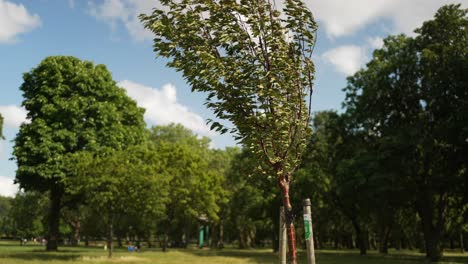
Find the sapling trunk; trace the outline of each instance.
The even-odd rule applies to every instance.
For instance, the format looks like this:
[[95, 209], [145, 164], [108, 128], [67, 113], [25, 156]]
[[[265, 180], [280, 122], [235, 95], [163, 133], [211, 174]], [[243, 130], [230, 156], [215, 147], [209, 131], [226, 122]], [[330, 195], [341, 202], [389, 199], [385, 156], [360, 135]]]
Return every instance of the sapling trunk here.
[[279, 184], [281, 191], [282, 195], [283, 205], [285, 209], [286, 225], [287, 232], [288, 248], [289, 264], [297, 264], [297, 255], [295, 235], [294, 219], [291, 202], [290, 204], [289, 189], [290, 177], [286, 176], [279, 179]]

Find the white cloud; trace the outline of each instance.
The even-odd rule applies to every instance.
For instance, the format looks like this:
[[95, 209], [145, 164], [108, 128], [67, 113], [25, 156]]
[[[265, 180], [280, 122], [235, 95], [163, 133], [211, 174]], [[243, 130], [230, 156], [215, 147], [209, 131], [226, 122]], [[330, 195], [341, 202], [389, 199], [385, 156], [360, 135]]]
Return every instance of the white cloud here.
[[151, 0], [104, 0], [103, 4], [97, 5], [91, 2], [89, 5], [89, 11], [91, 15], [110, 24], [114, 28], [117, 23], [122, 23], [134, 39], [140, 41], [147, 39], [152, 39], [152, 33], [144, 28], [139, 19], [138, 16], [143, 13], [149, 14], [153, 8], [159, 5], [159, 1]]
[[0, 195], [4, 196], [8, 196], [13, 197], [18, 191], [18, 185], [15, 185], [14, 183], [14, 179], [10, 177], [4, 176], [0, 176]]
[[26, 115], [27, 117], [27, 112], [23, 107], [19, 107], [15, 105], [6, 105], [4, 106], [0, 105], [0, 112], [4, 119], [4, 126], [7, 127], [14, 128], [18, 128], [23, 122], [27, 122]]
[[[338, 37], [352, 34], [366, 26], [377, 21], [388, 20], [391, 22], [391, 33], [396, 34], [400, 33], [411, 34], [415, 28], [420, 27], [423, 21], [431, 19], [439, 7], [446, 4], [461, 2], [456, 0], [445, 0], [443, 1], [437, 0], [362, 0], [344, 1], [340, 0], [315, 0], [313, 1], [305, 1], [307, 5], [312, 11], [319, 22], [325, 29], [328, 36], [333, 37]], [[468, 1], [464, 1], [462, 6], [467, 7]]]
[[[390, 21], [390, 33], [395, 34], [402, 33], [411, 34], [415, 28], [421, 26], [422, 22], [432, 18], [438, 8], [446, 4], [461, 2], [458, 0], [383, 0], [355, 0], [351, 1], [335, 0], [303, 0], [312, 11], [317, 19], [324, 28], [329, 37], [338, 37], [352, 34], [368, 25], [372, 23], [386, 21]], [[90, 14], [99, 19], [107, 22], [114, 27], [116, 23], [123, 23], [126, 28], [134, 39], [139, 40], [151, 39], [152, 35], [148, 30], [144, 29], [137, 16], [142, 13], [150, 13], [154, 7], [161, 7], [160, 1], [154, 0], [105, 0], [100, 4], [90, 3], [89, 8]], [[283, 1], [277, 0], [278, 9], [285, 5]], [[462, 7], [468, 7], [468, 1], [464, 1]]]
[[325, 60], [335, 66], [335, 67], [339, 72], [343, 73], [348, 76], [354, 74], [366, 62], [367, 58], [365, 49], [361, 47], [353, 45], [348, 45], [346, 46], [341, 46], [330, 50], [324, 53], [322, 56]]
[[8, 43], [15, 42], [18, 34], [24, 33], [29, 31], [41, 25], [41, 21], [39, 16], [37, 14], [31, 15], [25, 7], [21, 4], [16, 4], [8, 1], [0, 0], [0, 43]]
[[140, 84], [127, 80], [123, 80], [117, 84], [125, 89], [128, 95], [137, 101], [137, 105], [146, 109], [145, 116], [145, 120], [152, 125], [164, 125], [172, 123], [179, 123], [192, 130], [201, 134], [208, 135], [213, 135], [213, 132], [210, 131], [203, 118], [197, 114], [193, 112], [187, 107], [177, 102], [177, 98], [176, 89], [173, 85], [169, 84], [164, 85], [162, 89], [157, 89]]
[[383, 47], [384, 41], [383, 43], [383, 38], [379, 37], [370, 37], [366, 39], [369, 46], [373, 49], [379, 49]]

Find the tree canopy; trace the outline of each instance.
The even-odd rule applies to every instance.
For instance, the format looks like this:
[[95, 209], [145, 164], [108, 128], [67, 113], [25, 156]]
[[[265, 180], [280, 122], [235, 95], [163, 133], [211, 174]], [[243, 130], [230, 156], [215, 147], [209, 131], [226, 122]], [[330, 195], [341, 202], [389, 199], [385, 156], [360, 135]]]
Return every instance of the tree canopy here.
[[206, 105], [214, 111], [216, 117], [231, 122], [235, 127], [230, 129], [218, 122], [213, 121], [211, 128], [221, 132], [233, 132], [238, 140], [258, 155], [264, 170], [271, 176], [276, 178], [284, 194], [284, 205], [287, 210], [291, 262], [295, 263], [294, 227], [292, 225], [291, 205], [289, 201], [289, 185], [292, 173], [299, 164], [301, 155], [306, 145], [306, 139], [310, 133], [310, 106], [313, 87], [314, 67], [311, 57], [315, 43], [315, 34], [317, 26], [310, 11], [301, 0], [286, 0], [283, 10], [278, 10], [269, 0], [251, 1], [220, 0], [216, 1], [190, 0], [180, 1], [162, 0], [163, 9], [155, 9], [151, 15], [141, 15], [141, 19], [145, 26], [155, 34], [154, 43], [154, 50], [158, 56], [170, 58], [168, 65], [181, 72], [193, 90], [207, 93]]
[[[68, 168], [69, 155], [83, 150], [104, 153], [111, 151], [123, 149], [127, 146], [136, 144], [142, 141], [144, 133], [143, 109], [137, 107], [135, 102], [126, 95], [124, 90], [117, 86], [110, 73], [104, 65], [95, 65], [91, 62], [65, 56], [53, 56], [46, 58], [35, 68], [23, 75], [24, 81], [20, 88], [24, 97], [23, 105], [27, 111], [27, 117], [31, 122], [21, 124], [20, 130], [16, 138], [13, 153], [17, 162], [16, 182], [27, 191], [31, 190], [44, 191], [50, 190], [51, 202], [51, 213], [50, 220], [55, 219], [54, 227], [48, 227], [57, 231], [60, 204], [60, 200], [64, 192], [64, 179], [73, 176]], [[49, 239], [48, 248], [56, 249], [54, 237]]]
[[468, 25], [467, 10], [460, 9], [460, 5], [449, 5], [441, 8], [436, 14], [434, 19], [426, 22], [416, 32], [416, 37], [392, 36], [385, 39], [383, 48], [375, 51], [367, 67], [348, 79], [348, 85], [345, 89], [347, 111], [354, 120], [352, 125], [355, 130], [363, 130], [367, 138], [374, 142], [382, 150], [379, 155], [385, 155], [386, 170], [397, 175], [408, 191], [413, 193], [412, 201], [421, 218], [425, 236], [427, 257], [437, 261], [441, 256], [441, 237], [447, 218], [446, 212], [450, 209], [455, 198], [466, 191], [466, 181], [467, 165], [466, 158], [468, 143], [467, 124], [468, 92], [466, 88], [468, 65]]

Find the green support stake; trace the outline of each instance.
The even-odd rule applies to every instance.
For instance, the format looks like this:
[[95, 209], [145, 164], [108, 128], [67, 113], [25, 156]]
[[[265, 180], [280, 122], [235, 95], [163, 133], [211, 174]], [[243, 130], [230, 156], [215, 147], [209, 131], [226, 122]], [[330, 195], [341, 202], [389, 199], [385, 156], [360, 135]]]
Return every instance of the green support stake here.
[[303, 200], [303, 208], [304, 212], [303, 217], [304, 221], [305, 241], [306, 239], [307, 256], [308, 264], [315, 264], [315, 253], [314, 246], [313, 231], [312, 227], [311, 208], [311, 204], [310, 199], [307, 199]]

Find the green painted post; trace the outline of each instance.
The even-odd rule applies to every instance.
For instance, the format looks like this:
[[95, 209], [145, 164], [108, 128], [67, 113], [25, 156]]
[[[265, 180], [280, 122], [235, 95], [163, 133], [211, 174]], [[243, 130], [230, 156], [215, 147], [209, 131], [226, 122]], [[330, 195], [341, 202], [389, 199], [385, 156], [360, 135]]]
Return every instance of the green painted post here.
[[202, 225], [200, 225], [199, 232], [199, 248], [203, 248], [204, 242], [204, 226]]
[[306, 240], [307, 254], [308, 264], [315, 264], [314, 240], [313, 237], [312, 221], [311, 216], [311, 204], [310, 199], [306, 199], [304, 200], [303, 201], [303, 208], [304, 212], [303, 214], [304, 220], [305, 240]]

